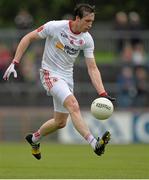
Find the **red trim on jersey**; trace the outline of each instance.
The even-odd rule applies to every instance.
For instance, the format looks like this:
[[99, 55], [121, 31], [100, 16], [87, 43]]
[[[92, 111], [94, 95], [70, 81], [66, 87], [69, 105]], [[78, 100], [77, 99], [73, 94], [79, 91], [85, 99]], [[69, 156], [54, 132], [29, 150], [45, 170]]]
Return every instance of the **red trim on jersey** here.
[[74, 21], [70, 20], [69, 23], [69, 25], [70, 31], [74, 34], [78, 35], [82, 32], [74, 32], [72, 29], [72, 22]]
[[42, 27], [41, 25], [38, 29], [37, 27], [37, 32], [41, 32], [44, 28], [43, 24]]
[[49, 76], [49, 72], [46, 70], [44, 70], [44, 76], [45, 82], [47, 86], [49, 89], [50, 90], [53, 86], [52, 82], [50, 80]]

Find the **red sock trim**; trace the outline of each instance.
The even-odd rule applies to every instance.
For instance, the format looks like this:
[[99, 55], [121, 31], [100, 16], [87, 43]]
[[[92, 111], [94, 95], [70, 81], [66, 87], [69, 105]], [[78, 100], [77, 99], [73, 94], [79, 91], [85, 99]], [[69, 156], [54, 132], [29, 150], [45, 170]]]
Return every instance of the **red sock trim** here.
[[34, 133], [35, 138], [36, 138], [40, 136], [40, 132], [38, 131]]
[[85, 138], [87, 141], [88, 139], [88, 138], [91, 134], [90, 133], [86, 135]]

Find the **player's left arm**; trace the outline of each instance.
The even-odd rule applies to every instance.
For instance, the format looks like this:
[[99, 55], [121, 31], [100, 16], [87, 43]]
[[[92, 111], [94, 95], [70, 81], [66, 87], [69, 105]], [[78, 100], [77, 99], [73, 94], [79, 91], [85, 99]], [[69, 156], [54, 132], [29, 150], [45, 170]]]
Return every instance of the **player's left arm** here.
[[97, 66], [94, 58], [86, 58], [85, 62], [86, 62], [88, 73], [91, 79], [92, 83], [96, 90], [97, 90], [98, 94], [100, 94], [104, 92], [105, 92], [104, 86], [102, 81], [101, 74]]
[[89, 75], [93, 85], [97, 91], [99, 95], [100, 96], [105, 97], [111, 100], [112, 102], [113, 100], [114, 102], [115, 98], [110, 97], [106, 91], [104, 87], [102, 79], [101, 74], [98, 68], [94, 58], [86, 58], [86, 62], [85, 60], [87, 66], [88, 72]]

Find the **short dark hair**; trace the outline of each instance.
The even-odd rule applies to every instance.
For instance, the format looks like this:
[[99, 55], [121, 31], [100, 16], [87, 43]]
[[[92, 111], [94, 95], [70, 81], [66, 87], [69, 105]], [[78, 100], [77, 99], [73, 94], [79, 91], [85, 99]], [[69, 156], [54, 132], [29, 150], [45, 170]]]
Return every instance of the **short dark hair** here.
[[75, 17], [78, 16], [81, 18], [83, 18], [84, 17], [86, 13], [95, 13], [95, 6], [92, 6], [88, 4], [77, 4], [74, 10], [74, 15]]

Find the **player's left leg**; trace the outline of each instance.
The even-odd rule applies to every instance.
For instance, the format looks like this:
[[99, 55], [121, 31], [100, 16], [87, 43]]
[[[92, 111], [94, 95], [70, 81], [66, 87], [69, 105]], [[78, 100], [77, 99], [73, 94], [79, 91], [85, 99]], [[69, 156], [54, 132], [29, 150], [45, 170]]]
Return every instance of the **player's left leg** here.
[[66, 99], [65, 98], [64, 105], [68, 110], [70, 114], [71, 118], [72, 121], [74, 126], [79, 133], [84, 137], [94, 150], [95, 153], [100, 156], [101, 155], [104, 153], [105, 149], [105, 147], [108, 143], [110, 139], [110, 133], [107, 131], [104, 133], [102, 137], [97, 139], [93, 136], [86, 123], [81, 114], [79, 105], [77, 100], [74, 95], [69, 95]]
[[104, 152], [105, 151], [105, 147], [108, 143], [110, 139], [110, 137], [111, 135], [109, 131], [106, 131], [101, 138], [98, 137], [95, 147], [94, 151], [97, 155], [101, 156]]

